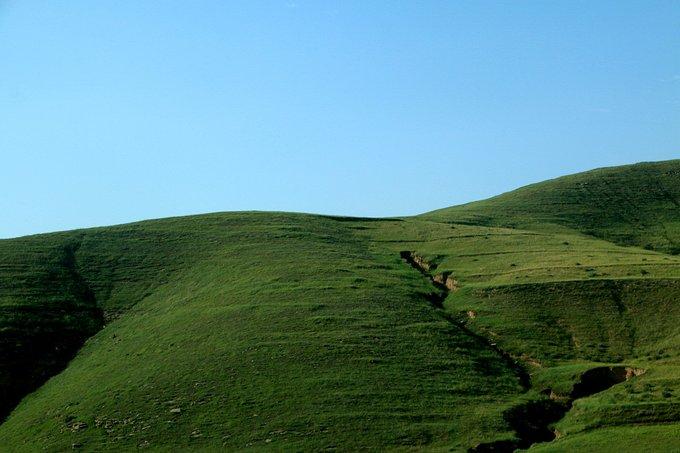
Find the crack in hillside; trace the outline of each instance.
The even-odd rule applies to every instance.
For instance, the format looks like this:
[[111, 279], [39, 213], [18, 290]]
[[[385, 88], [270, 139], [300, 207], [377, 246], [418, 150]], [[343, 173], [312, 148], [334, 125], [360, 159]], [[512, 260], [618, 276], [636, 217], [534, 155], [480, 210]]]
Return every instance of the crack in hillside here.
[[644, 374], [646, 370], [620, 365], [615, 366], [603, 366], [590, 369], [580, 374], [579, 381], [574, 384], [570, 393], [566, 396], [557, 395], [549, 388], [541, 391], [550, 398], [531, 401], [512, 407], [504, 413], [504, 418], [510, 427], [515, 431], [517, 439], [508, 439], [479, 444], [469, 449], [469, 453], [491, 452], [512, 453], [519, 449], [525, 450], [538, 443], [552, 442], [559, 437], [560, 433], [551, 426], [563, 419], [573, 407], [575, 401], [599, 393], [639, 375]]
[[522, 365], [509, 353], [501, 348], [494, 342], [467, 327], [463, 321], [458, 320], [443, 310], [443, 302], [451, 291], [455, 291], [458, 287], [458, 282], [452, 277], [450, 273], [444, 273], [433, 276], [429, 273], [433, 266], [414, 253], [409, 251], [402, 251], [400, 254], [402, 259], [412, 267], [428, 278], [433, 286], [437, 288], [438, 292], [430, 295], [428, 299], [433, 306], [441, 310], [444, 318], [459, 329], [467, 336], [482, 344], [487, 348], [495, 352], [503, 361], [515, 374], [520, 384], [525, 391], [531, 387], [529, 374]]
[[[556, 395], [550, 388], [541, 391], [547, 398], [530, 401], [512, 407], [504, 412], [503, 417], [516, 434], [516, 438], [478, 444], [467, 451], [472, 452], [504, 452], [511, 453], [518, 449], [527, 449], [537, 443], [551, 442], [557, 438], [559, 433], [552, 429], [552, 425], [564, 418], [572, 408], [574, 401], [590, 396], [608, 389], [633, 377], [643, 374], [645, 370], [619, 365], [592, 368], [582, 373], [569, 394], [565, 396]], [[443, 311], [443, 303], [450, 292], [458, 289], [458, 283], [448, 272], [432, 276], [431, 271], [436, 267], [411, 251], [401, 251], [401, 258], [412, 267], [428, 278], [432, 284], [438, 291], [428, 297], [433, 306]], [[487, 338], [471, 330], [461, 321], [444, 312], [442, 316], [468, 336], [483, 344], [497, 354], [516, 375], [525, 392], [531, 389], [531, 378], [524, 366], [509, 353]]]

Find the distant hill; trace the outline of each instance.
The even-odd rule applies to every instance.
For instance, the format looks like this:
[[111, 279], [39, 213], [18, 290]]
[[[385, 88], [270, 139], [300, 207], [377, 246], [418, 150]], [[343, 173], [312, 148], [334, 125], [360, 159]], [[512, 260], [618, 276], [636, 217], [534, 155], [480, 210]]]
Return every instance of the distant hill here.
[[623, 245], [633, 245], [675, 254], [680, 253], [680, 159], [656, 163], [643, 163], [619, 167], [603, 168], [530, 185], [486, 200], [439, 210], [426, 214], [422, 217], [436, 220], [508, 227], [564, 226]]
[[680, 289], [679, 222], [680, 160], [596, 170], [529, 186], [491, 199], [408, 218], [370, 219], [279, 213], [218, 213], [0, 240], [0, 449], [4, 452], [174, 450], [323, 450], [542, 451], [680, 451]]

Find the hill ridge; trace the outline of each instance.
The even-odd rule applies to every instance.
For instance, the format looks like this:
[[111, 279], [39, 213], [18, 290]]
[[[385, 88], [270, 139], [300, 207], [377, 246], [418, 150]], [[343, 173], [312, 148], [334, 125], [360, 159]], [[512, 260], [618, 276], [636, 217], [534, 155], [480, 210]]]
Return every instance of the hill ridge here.
[[531, 184], [488, 199], [442, 209], [423, 214], [421, 218], [453, 222], [513, 227], [538, 228], [550, 231], [552, 225], [558, 225], [623, 245], [635, 245], [673, 254], [680, 253], [680, 159], [660, 162], [648, 162], [616, 167], [605, 167]]
[[[553, 397], [567, 398], [591, 370], [618, 367], [648, 370], [642, 375], [576, 401], [558, 418], [545, 417], [538, 428], [541, 438], [560, 432], [556, 440], [535, 445], [532, 450], [559, 450], [564, 445], [590, 451], [615, 429], [614, 448], [645, 438], [646, 448], [666, 449], [677, 444], [680, 409], [680, 306], [680, 260], [654, 228], [627, 238], [628, 226], [602, 211], [582, 196], [550, 183], [537, 199], [568, 201], [565, 216], [550, 203], [538, 214], [507, 197], [499, 204], [451, 208], [422, 216], [382, 219], [257, 212], [203, 214], [33, 236], [0, 241], [0, 357], [15, 357], [0, 362], [0, 382], [5, 390], [23, 379], [17, 370], [25, 368], [38, 376], [54, 375], [54, 347], [64, 348], [75, 337], [80, 350], [65, 368], [23, 399], [0, 426], [0, 443], [15, 451], [53, 450], [208, 449], [421, 449], [465, 451], [471, 448], [515, 448], [533, 436], [517, 419], [555, 407]], [[673, 235], [674, 205], [657, 189], [639, 200]], [[632, 178], [627, 191], [648, 186], [678, 163], [659, 163], [655, 171], [621, 170], [613, 181]], [[105, 319], [103, 329], [90, 319], [76, 295], [89, 292]], [[613, 197], [613, 211], [627, 205], [623, 197]], [[545, 223], [555, 217], [571, 226]], [[598, 234], [586, 234], [594, 219]], [[642, 433], [636, 425], [651, 426]]]

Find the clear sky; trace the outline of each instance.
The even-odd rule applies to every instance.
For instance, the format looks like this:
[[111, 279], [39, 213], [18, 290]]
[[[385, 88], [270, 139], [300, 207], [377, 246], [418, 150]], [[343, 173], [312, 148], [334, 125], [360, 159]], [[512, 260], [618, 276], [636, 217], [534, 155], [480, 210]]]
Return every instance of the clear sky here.
[[235, 210], [278, 210], [368, 216], [409, 215], [490, 196], [532, 182], [596, 167], [680, 157], [680, 1], [306, 1], [212, 1], [72, 0], [66, 1], [0, 0], [0, 237], [203, 212]]

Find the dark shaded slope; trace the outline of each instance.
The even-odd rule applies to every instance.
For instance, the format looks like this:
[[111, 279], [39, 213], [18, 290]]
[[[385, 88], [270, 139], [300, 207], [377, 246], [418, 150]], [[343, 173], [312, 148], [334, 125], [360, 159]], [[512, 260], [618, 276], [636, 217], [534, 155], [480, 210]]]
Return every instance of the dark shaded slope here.
[[426, 213], [422, 217], [434, 220], [498, 226], [529, 228], [539, 225], [555, 225], [564, 226], [623, 245], [633, 245], [675, 254], [680, 253], [680, 159], [656, 163], [644, 163], [626, 166], [598, 169], [531, 185], [485, 200]]
[[50, 377], [63, 369], [87, 338], [99, 330], [103, 324], [103, 315], [96, 303], [93, 293], [78, 271], [75, 255], [80, 239], [63, 237], [49, 245], [37, 238], [22, 239], [17, 243], [0, 242], [0, 419], [4, 419], [24, 395], [40, 386]]
[[174, 218], [110, 228], [102, 228], [34, 236], [0, 241], [0, 420], [4, 419], [23, 397], [63, 370], [88, 338], [100, 330], [106, 322], [113, 320], [167, 282], [180, 270], [204, 256], [210, 243], [199, 246], [194, 241], [199, 232], [173, 230]]

